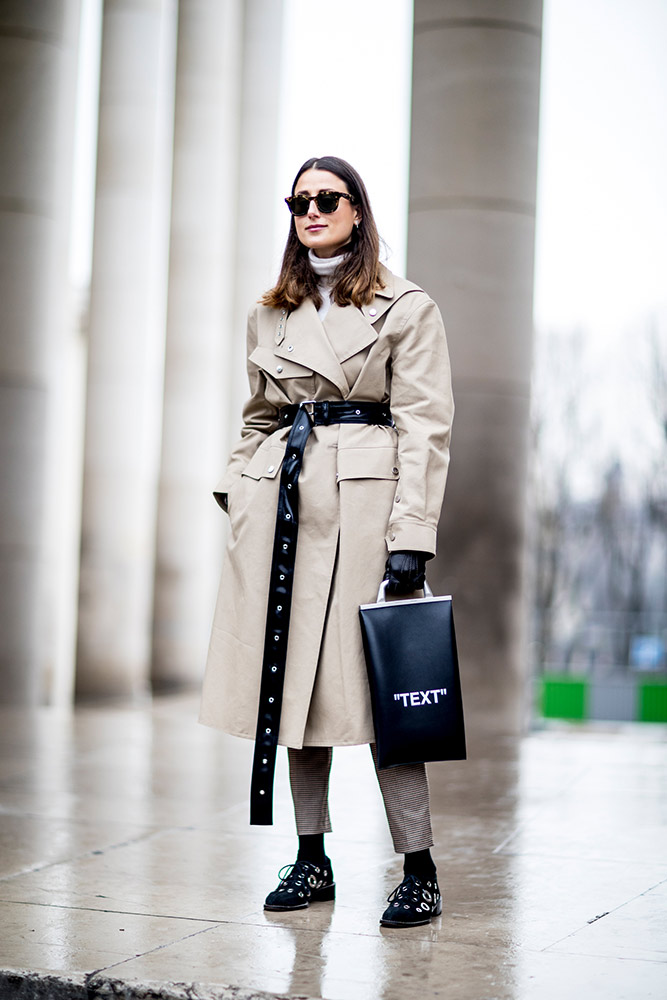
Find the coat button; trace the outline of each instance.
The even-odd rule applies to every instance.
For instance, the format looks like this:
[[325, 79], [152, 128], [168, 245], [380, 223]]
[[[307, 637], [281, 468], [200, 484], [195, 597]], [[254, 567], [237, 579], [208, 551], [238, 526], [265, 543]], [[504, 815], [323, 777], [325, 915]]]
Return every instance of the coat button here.
[[282, 373], [283, 369], [283, 366], [279, 365], [278, 365], [276, 369], [277, 373]]
[[395, 502], [397, 503], [400, 502], [401, 498], [398, 494], [395, 498]]
[[395, 466], [392, 470], [393, 475], [398, 475], [399, 473], [399, 469], [396, 467]]
[[394, 541], [396, 536], [394, 536], [396, 535], [392, 532], [389, 537], [391, 541]]
[[289, 344], [287, 349], [288, 349], [289, 352], [292, 352], [294, 348], [293, 345]]
[[267, 473], [270, 474], [274, 472], [275, 468], [273, 465], [269, 465], [267, 468]]
[[377, 314], [377, 309], [373, 308], [369, 309], [369, 315], [372, 316], [376, 316]]

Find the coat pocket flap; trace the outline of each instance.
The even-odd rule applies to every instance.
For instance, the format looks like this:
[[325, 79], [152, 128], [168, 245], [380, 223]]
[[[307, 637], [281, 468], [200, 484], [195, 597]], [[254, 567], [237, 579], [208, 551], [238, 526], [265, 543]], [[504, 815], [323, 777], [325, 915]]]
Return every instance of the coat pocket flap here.
[[286, 358], [279, 357], [269, 348], [258, 345], [249, 356], [249, 360], [264, 371], [274, 379], [284, 379], [288, 378], [313, 376], [313, 369], [296, 363]]
[[268, 448], [260, 448], [257, 450], [244, 469], [241, 475], [257, 480], [265, 478], [275, 478], [280, 469], [284, 455], [284, 449], [279, 446], [272, 446]]
[[338, 450], [337, 465], [337, 476], [338, 480], [367, 478], [397, 480], [399, 476], [399, 471], [396, 450], [392, 447], [374, 447], [370, 448], [343, 448]]

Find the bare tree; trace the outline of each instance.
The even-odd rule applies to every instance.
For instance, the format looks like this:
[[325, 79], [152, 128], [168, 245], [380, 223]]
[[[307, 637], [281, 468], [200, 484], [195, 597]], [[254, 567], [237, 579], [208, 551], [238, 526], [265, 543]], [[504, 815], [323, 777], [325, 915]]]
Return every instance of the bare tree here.
[[[533, 395], [532, 447], [534, 631], [542, 665], [558, 663], [563, 670], [588, 669], [595, 663], [610, 670], [628, 669], [633, 636], [667, 628], [667, 343], [654, 322], [646, 332], [644, 365], [622, 371], [622, 377], [589, 362], [581, 331], [538, 338]], [[637, 421], [622, 441], [602, 425], [603, 375], [621, 381], [620, 386], [610, 383], [612, 399], [622, 399]], [[646, 401], [657, 422], [657, 434], [644, 410]]]
[[667, 367], [667, 337], [660, 329], [658, 321], [654, 318], [647, 329], [647, 339], [649, 366], [646, 380], [649, 388], [649, 398], [651, 409], [657, 424], [658, 438], [661, 442], [650, 478], [647, 493], [647, 502], [650, 520], [655, 529], [661, 536], [663, 552], [662, 592], [660, 596], [660, 609], [667, 615]]
[[585, 438], [582, 405], [585, 377], [583, 358], [583, 337], [580, 330], [561, 336], [552, 331], [538, 340], [535, 360], [532, 395], [532, 492], [534, 575], [536, 621], [535, 638], [542, 661], [548, 661], [553, 654], [555, 613], [559, 596], [577, 586], [577, 573], [567, 554], [568, 517], [572, 507], [572, 488], [576, 465], [581, 459], [581, 445]]

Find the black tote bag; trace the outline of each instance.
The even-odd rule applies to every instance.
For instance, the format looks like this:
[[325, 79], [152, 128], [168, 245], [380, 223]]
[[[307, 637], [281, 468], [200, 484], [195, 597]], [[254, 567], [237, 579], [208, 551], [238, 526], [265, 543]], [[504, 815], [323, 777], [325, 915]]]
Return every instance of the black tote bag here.
[[385, 601], [386, 581], [382, 581], [376, 604], [361, 605], [359, 610], [370, 689], [379, 767], [385, 768], [407, 763], [466, 759], [466, 752], [463, 710], [451, 597], [435, 597], [426, 583], [424, 598]]

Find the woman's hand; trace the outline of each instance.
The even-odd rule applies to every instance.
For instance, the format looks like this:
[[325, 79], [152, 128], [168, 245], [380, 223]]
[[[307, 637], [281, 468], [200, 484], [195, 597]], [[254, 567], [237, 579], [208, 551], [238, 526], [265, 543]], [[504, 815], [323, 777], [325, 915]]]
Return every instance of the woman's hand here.
[[407, 594], [423, 589], [425, 580], [425, 566], [427, 558], [426, 553], [418, 551], [397, 551], [390, 553], [386, 563], [384, 579], [389, 581], [387, 593], [394, 596]]

